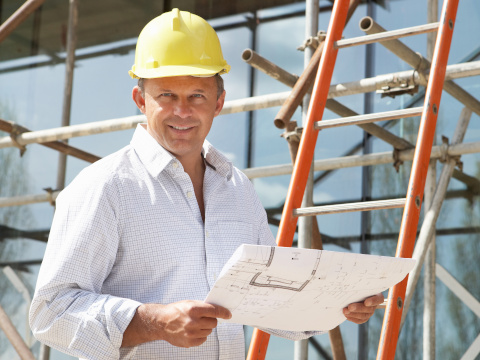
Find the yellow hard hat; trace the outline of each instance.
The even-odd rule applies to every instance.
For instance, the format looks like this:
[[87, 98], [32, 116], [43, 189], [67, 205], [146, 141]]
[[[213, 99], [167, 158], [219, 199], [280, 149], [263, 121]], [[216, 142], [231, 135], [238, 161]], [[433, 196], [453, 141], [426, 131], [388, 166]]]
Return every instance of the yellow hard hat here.
[[216, 74], [229, 73], [230, 67], [223, 57], [219, 39], [213, 28], [203, 18], [191, 13], [174, 9], [170, 12], [164, 13], [150, 21], [144, 28], [140, 34], [137, 43], [135, 57], [135, 62], [128, 74], [133, 78], [155, 78], [177, 76], [212, 76]]

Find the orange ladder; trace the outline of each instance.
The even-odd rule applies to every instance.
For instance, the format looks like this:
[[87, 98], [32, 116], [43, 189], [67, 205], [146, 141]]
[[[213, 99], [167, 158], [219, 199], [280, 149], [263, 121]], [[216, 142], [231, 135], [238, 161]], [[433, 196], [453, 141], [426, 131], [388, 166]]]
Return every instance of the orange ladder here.
[[[321, 59], [316, 77], [305, 124], [277, 236], [277, 246], [291, 246], [296, 229], [298, 216], [312, 216], [324, 213], [356, 211], [404, 207], [403, 215], [396, 253], [396, 257], [411, 258], [413, 252], [429, 161], [440, 103], [445, 73], [459, 0], [444, 0], [440, 22], [406, 29], [365, 36], [348, 40], [341, 40], [348, 10], [349, 0], [337, 0], [334, 4]], [[418, 115], [422, 115], [406, 198], [318, 207], [300, 208], [314, 154], [319, 129], [325, 127], [363, 123]], [[424, 106], [419, 109], [410, 109], [344, 118], [330, 121], [321, 121], [325, 107], [338, 49], [342, 47], [364, 44], [432, 31], [437, 30], [437, 39], [430, 71]], [[377, 356], [377, 359], [390, 360], [394, 358], [399, 334], [401, 317], [408, 278], [390, 289]], [[265, 358], [270, 335], [255, 328], [247, 359], [261, 360]]]

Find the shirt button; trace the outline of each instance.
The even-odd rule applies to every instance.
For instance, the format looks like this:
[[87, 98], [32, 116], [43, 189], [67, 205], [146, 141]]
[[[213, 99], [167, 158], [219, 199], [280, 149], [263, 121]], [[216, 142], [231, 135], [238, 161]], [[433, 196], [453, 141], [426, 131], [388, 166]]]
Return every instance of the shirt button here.
[[210, 232], [206, 231], [206, 237], [209, 238], [209, 233]]
[[188, 191], [187, 193], [187, 197], [190, 198], [194, 197], [193, 196], [193, 192], [192, 191]]
[[174, 169], [177, 169], [179, 165], [178, 164], [177, 162], [174, 162], [172, 165]]

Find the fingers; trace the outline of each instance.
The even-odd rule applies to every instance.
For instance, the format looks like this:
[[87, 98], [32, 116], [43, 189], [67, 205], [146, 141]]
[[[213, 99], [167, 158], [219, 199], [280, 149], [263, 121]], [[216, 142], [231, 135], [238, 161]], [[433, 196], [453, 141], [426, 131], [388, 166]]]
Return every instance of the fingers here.
[[380, 293], [368, 298], [364, 301], [364, 305], [366, 306], [370, 306], [374, 307], [379, 305], [383, 303], [384, 302], [384, 298], [383, 294]]
[[218, 320], [215, 318], [205, 317], [203, 317], [197, 320], [197, 327], [200, 329], [211, 329], [215, 328], [218, 324]]
[[[230, 319], [232, 316], [231, 312], [228, 309], [218, 305], [211, 305], [214, 306], [215, 308], [215, 318], [228, 319]], [[210, 305], [212, 304], [208, 304]]]
[[357, 324], [362, 324], [368, 321], [373, 314], [373, 312], [371, 313], [353, 313], [345, 314], [344, 312], [346, 319]]
[[188, 348], [194, 346], [198, 346], [204, 343], [213, 330], [218, 324], [218, 318], [225, 319], [230, 319], [231, 315], [230, 311], [223, 307], [216, 305], [208, 304], [201, 301], [187, 301], [189, 300], [168, 304], [143, 304], [139, 306], [133, 319], [125, 332], [122, 346], [134, 346], [141, 343], [157, 340], [164, 340], [175, 346]]
[[231, 313], [228, 309], [218, 305], [211, 304], [205, 303], [201, 301], [182, 301], [175, 304], [181, 304], [184, 309], [191, 317], [198, 318], [206, 317], [207, 318], [212, 318], [231, 319]]
[[349, 305], [345, 308], [344, 309], [344, 314], [348, 315], [349, 314], [373, 314], [376, 308], [375, 306], [366, 306], [361, 303], [355, 303]]
[[203, 317], [212, 318], [229, 319], [231, 318], [231, 314], [229, 310], [221, 306], [212, 304], [208, 304], [203, 302], [192, 302], [192, 309], [191, 316], [199, 318]]
[[376, 307], [370, 307], [366, 306], [361, 303], [354, 303], [356, 304], [351, 304], [347, 307], [342, 310], [347, 320], [351, 321], [357, 324], [362, 324], [369, 320], [375, 311]]
[[362, 324], [369, 320], [374, 313], [377, 306], [383, 303], [384, 299], [382, 294], [380, 293], [366, 299], [362, 302], [350, 304], [342, 310], [347, 320], [351, 321], [357, 324]]
[[197, 346], [203, 344], [211, 333], [218, 323], [217, 318], [227, 319], [231, 318], [231, 314], [229, 310], [221, 306], [205, 303], [201, 301], [182, 301], [165, 306], [167, 315], [165, 320], [165, 324], [162, 328], [166, 333], [164, 339], [173, 345], [183, 347], [187, 347]]

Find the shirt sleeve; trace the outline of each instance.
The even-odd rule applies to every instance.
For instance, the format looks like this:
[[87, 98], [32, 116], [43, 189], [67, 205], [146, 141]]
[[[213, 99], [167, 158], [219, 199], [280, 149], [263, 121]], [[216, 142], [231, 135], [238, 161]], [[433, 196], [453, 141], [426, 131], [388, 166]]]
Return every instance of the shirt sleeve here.
[[[88, 359], [118, 359], [124, 332], [140, 304], [136, 301], [102, 293], [102, 285], [112, 269], [114, 265], [119, 244], [118, 215], [118, 196], [115, 184], [109, 183], [96, 186], [90, 182], [85, 185], [78, 179], [58, 196], [56, 210], [43, 262], [40, 270], [35, 293], [30, 310], [30, 326], [36, 338], [48, 345], [73, 356]], [[135, 349], [122, 349], [122, 355], [129, 359], [128, 352], [133, 353]]]

